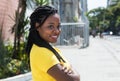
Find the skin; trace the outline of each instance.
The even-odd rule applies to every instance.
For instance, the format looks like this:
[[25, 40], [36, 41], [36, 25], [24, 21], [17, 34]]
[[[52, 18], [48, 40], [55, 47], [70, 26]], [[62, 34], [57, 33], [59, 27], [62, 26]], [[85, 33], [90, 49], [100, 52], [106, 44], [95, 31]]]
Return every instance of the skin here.
[[[37, 27], [37, 31], [38, 31], [40, 36], [46, 41], [50, 43], [54, 43], [57, 42], [57, 39], [61, 31], [60, 28], [60, 18], [58, 14], [54, 14], [56, 15], [49, 16], [42, 26], [38, 28]], [[36, 27], [39, 26], [39, 23], [36, 23]]]
[[67, 67], [65, 67], [60, 64], [57, 64], [53, 66], [53, 67], [48, 70], [48, 74], [50, 74], [54, 79], [55, 77], [56, 81], [80, 81], [80, 77], [78, 73], [71, 67], [72, 68], [67, 69]]
[[[50, 43], [54, 43], [57, 42], [57, 39], [61, 31], [60, 26], [59, 28], [60, 24], [60, 18], [58, 14], [54, 14], [56, 15], [49, 16], [42, 26], [38, 28], [37, 28], [39, 25], [39, 23], [36, 23], [36, 25], [37, 31], [38, 31], [40, 36], [46, 41]], [[71, 67], [69, 69], [64, 66], [61, 64], [57, 64], [55, 65], [48, 70], [47, 73], [52, 76], [52, 77], [56, 79], [56, 81], [80, 81], [80, 77], [78, 73]]]

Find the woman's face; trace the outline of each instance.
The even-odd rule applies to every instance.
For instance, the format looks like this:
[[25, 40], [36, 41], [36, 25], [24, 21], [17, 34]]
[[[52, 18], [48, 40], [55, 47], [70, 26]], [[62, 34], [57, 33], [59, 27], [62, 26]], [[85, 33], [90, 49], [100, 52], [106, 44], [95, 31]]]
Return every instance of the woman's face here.
[[[57, 42], [57, 39], [61, 31], [60, 26], [60, 18], [58, 14], [54, 14], [54, 15], [49, 16], [43, 24], [42, 26], [37, 29], [37, 30], [39, 33], [39, 34], [46, 42], [53, 43]], [[36, 23], [36, 27], [37, 26], [40, 24]]]

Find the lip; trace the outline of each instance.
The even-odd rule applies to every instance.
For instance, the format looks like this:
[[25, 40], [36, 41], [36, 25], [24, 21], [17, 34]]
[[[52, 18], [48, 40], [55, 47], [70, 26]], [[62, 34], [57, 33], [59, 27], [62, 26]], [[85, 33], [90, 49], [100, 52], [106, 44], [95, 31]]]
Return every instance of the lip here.
[[55, 36], [51, 36], [51, 38], [56, 39], [59, 37], [56, 35]]
[[58, 35], [50, 35], [52, 36], [48, 36], [50, 37], [49, 42], [53, 43], [57, 42]]

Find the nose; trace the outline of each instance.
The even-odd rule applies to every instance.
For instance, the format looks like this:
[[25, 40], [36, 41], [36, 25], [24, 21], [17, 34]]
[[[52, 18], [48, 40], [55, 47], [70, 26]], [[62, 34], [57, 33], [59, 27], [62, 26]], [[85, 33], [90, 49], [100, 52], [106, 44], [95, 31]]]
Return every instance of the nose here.
[[58, 34], [61, 32], [61, 29], [55, 28], [54, 31], [57, 35]]

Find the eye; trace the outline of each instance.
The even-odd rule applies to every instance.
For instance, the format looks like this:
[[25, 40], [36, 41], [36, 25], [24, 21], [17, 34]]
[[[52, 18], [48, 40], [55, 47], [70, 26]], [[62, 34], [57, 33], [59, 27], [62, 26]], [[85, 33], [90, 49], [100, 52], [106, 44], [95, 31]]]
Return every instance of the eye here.
[[54, 27], [55, 26], [51, 25], [47, 27], [51, 30], [55, 29], [54, 28]]

